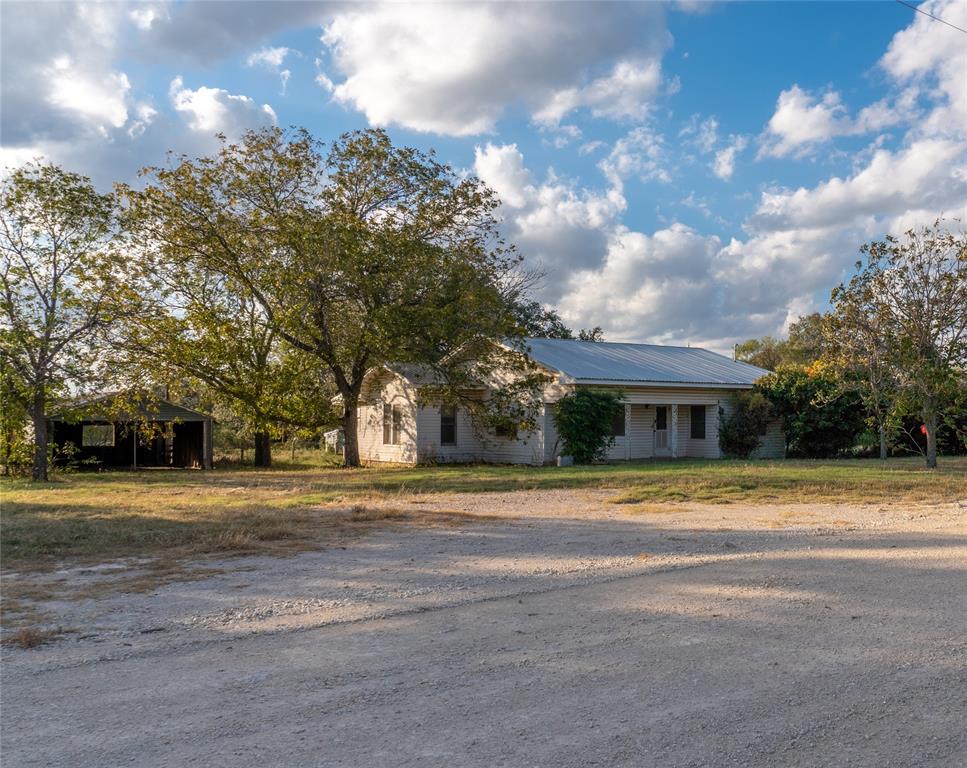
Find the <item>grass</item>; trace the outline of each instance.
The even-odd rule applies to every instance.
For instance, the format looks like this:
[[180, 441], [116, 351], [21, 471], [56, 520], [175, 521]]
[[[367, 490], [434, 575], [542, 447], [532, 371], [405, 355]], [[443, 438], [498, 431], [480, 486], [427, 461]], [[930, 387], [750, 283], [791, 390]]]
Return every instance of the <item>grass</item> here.
[[[121, 557], [163, 556], [172, 559], [236, 552], [282, 552], [319, 547], [381, 525], [397, 523], [456, 524], [464, 519], [452, 513], [397, 511], [386, 508], [394, 498], [416, 494], [491, 492], [530, 489], [595, 488], [614, 489], [616, 503], [659, 505], [670, 502], [749, 503], [940, 501], [967, 497], [967, 458], [945, 458], [937, 471], [928, 471], [915, 459], [820, 461], [688, 461], [559, 468], [553, 467], [460, 466], [342, 469], [307, 459], [268, 470], [232, 468], [211, 471], [159, 471], [84, 473], [57, 476], [53, 482], [40, 486], [18, 478], [0, 481], [0, 553], [5, 571], [41, 568], [65, 559], [96, 561]], [[384, 502], [376, 509], [366, 505], [374, 498]]]

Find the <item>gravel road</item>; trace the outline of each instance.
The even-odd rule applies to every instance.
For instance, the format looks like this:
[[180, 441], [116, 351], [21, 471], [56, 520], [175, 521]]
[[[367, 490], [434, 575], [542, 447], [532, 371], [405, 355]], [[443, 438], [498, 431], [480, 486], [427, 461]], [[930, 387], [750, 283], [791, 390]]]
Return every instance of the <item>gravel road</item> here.
[[[967, 760], [967, 505], [631, 508], [607, 503], [607, 492], [543, 491], [394, 501], [496, 517], [455, 527], [390, 527], [340, 548], [283, 558], [244, 558], [204, 564], [224, 572], [202, 579], [168, 585], [150, 594], [128, 594], [42, 605], [58, 624], [80, 629], [68, 639], [33, 651], [4, 649], [0, 733], [3, 766], [700, 766], [964, 766]], [[49, 576], [74, 581], [113, 578], [111, 569], [83, 569]]]

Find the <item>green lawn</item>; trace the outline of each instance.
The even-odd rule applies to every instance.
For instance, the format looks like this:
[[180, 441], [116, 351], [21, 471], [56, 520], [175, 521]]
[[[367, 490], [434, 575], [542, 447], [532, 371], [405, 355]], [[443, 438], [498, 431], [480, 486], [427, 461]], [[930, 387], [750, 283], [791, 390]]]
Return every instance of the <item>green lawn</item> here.
[[[818, 461], [683, 461], [579, 467], [452, 466], [347, 470], [328, 465], [317, 456], [266, 470], [231, 468], [208, 472], [153, 470], [59, 475], [48, 485], [35, 485], [20, 479], [0, 481], [0, 552], [5, 570], [33, 567], [65, 558], [100, 559], [120, 556], [168, 554], [172, 556], [317, 546], [325, 539], [359, 530], [389, 517], [366, 509], [366, 500], [416, 494], [458, 493], [560, 488], [613, 488], [615, 503], [750, 503], [938, 501], [967, 498], [967, 458], [942, 458], [939, 470], [927, 471], [918, 459]], [[449, 523], [440, 516], [424, 515], [421, 524]], [[399, 518], [416, 519], [413, 512]]]

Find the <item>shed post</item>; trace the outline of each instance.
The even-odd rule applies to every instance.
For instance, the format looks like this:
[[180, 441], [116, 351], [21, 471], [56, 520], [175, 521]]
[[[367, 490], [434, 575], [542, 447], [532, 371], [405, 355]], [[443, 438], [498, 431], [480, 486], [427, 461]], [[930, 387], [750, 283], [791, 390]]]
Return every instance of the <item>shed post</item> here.
[[203, 422], [203, 468], [208, 470], [212, 469], [213, 459], [212, 418], [208, 417]]

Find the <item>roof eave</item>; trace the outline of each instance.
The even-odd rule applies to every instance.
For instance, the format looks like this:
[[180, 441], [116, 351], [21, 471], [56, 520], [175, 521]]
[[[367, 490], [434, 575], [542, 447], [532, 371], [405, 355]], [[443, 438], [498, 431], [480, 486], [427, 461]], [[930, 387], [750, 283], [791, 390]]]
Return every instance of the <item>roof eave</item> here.
[[578, 385], [630, 387], [647, 388], [702, 388], [725, 389], [752, 389], [755, 384], [747, 383], [708, 382], [647, 381], [641, 380], [584, 379], [569, 378], [565, 383]]

